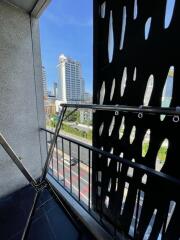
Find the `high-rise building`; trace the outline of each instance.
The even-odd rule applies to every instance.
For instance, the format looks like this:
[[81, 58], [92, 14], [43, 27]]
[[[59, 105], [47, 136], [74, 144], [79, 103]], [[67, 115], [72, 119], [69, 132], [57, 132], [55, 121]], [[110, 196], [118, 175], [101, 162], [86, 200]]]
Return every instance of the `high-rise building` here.
[[48, 97], [47, 83], [46, 72], [45, 68], [46, 67], [42, 66], [42, 75], [43, 87], [44, 99], [47, 99]]
[[84, 81], [82, 75], [81, 65], [80, 62], [72, 59], [63, 55], [60, 55], [59, 59], [59, 63], [57, 67], [58, 69], [59, 76], [58, 89], [58, 98], [60, 101], [67, 102], [79, 102], [83, 100], [84, 98]]
[[55, 97], [56, 98], [57, 98], [57, 94], [58, 84], [55, 82], [54, 81], [53, 88], [53, 94]]
[[88, 92], [84, 92], [84, 102], [87, 103], [92, 103], [92, 94], [91, 94]]

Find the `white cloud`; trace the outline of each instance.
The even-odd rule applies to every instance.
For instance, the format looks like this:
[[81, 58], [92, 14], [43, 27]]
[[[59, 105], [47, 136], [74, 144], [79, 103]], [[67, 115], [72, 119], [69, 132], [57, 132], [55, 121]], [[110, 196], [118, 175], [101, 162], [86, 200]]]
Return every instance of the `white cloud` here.
[[80, 21], [80, 19], [78, 19], [72, 16], [66, 15], [62, 15], [58, 16], [50, 13], [47, 13], [43, 16], [48, 20], [52, 22], [52, 23], [58, 25], [56, 26], [61, 27], [67, 25], [75, 26], [80, 27], [92, 27], [93, 21], [91, 18], [89, 19], [84, 20]]

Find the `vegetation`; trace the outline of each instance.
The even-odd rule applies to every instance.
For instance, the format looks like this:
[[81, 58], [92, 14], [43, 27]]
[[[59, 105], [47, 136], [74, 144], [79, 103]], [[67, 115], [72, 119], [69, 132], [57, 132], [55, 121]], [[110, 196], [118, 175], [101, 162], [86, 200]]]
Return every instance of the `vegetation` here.
[[58, 120], [58, 116], [56, 115], [51, 115], [47, 121], [47, 125], [50, 127], [51, 127], [55, 128]]
[[89, 140], [92, 140], [92, 130], [90, 130], [87, 132], [80, 130], [76, 128], [74, 128], [70, 126], [65, 123], [63, 123], [62, 126], [62, 130], [66, 132], [80, 137], [85, 138]]
[[[90, 140], [92, 140], [92, 130], [86, 131], [80, 130], [77, 128], [72, 127], [72, 126], [65, 122], [63, 122], [62, 125], [62, 130], [66, 132], [74, 135], [77, 136]], [[47, 122], [47, 126], [51, 128], [55, 128], [58, 120], [58, 116], [56, 115], [51, 115], [48, 121]], [[80, 117], [80, 112], [76, 111], [78, 112], [75, 112], [71, 115], [70, 115], [66, 121], [70, 122], [74, 122], [79, 123]], [[69, 115], [72, 111], [73, 110], [67, 110], [65, 116], [65, 117]], [[93, 123], [89, 122], [84, 123], [87, 125], [91, 125]]]
[[[160, 161], [161, 162], [165, 161], [167, 152], [167, 147], [165, 146], [161, 146], [161, 147], [158, 152], [158, 156], [157, 157]], [[143, 146], [143, 154], [144, 156], [147, 152], [148, 150], [148, 146], [149, 147], [147, 143], [146, 142]]]
[[92, 126], [92, 121], [87, 121], [87, 120], [82, 123], [85, 125]]
[[67, 120], [67, 121], [74, 122], [78, 122], [79, 124], [80, 120], [80, 112], [78, 111], [76, 111], [71, 114], [71, 113], [73, 110], [74, 109], [70, 110], [66, 110], [65, 117], [64, 115], [65, 119], [70, 113], [70, 115]]
[[[77, 136], [90, 140], [92, 140], [92, 130], [87, 131], [80, 130], [77, 128], [75, 128], [64, 122], [63, 122], [62, 126], [62, 130], [73, 135]], [[161, 162], [165, 161], [167, 152], [167, 147], [165, 146], [161, 146], [161, 148], [159, 149], [157, 157], [160, 161]], [[52, 115], [47, 123], [48, 126], [51, 127], [55, 128], [56, 124], [57, 124], [58, 118], [56, 115]], [[68, 119], [69, 121], [74, 122], [78, 122], [80, 116], [79, 112], [74, 112]], [[143, 146], [142, 155], [145, 156], [147, 152], [149, 147], [148, 143], [144, 143]], [[87, 125], [91, 125], [93, 123], [89, 122], [84, 123]], [[70, 110], [68, 110], [66, 114], [66, 116], [72, 111]]]
[[173, 77], [174, 75], [174, 69], [170, 69], [168, 73], [169, 78], [170, 77]]

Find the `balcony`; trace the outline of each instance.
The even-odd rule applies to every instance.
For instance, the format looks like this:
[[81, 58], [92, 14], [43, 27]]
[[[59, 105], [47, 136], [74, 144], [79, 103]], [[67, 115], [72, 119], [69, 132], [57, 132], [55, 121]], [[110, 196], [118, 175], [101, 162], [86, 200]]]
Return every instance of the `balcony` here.
[[[57, 237], [61, 236], [65, 239], [75, 239], [80, 236], [84, 239], [151, 239], [168, 239], [174, 234], [174, 238], [178, 232], [176, 229], [176, 215], [178, 211], [177, 205], [178, 201], [178, 190], [180, 186], [179, 180], [166, 174], [154, 170], [141, 164], [135, 163], [111, 153], [60, 134], [59, 133], [64, 117], [65, 112], [68, 107], [75, 108], [69, 115], [79, 108], [92, 109], [96, 111], [110, 111], [117, 115], [117, 113], [156, 115], [176, 116], [180, 115], [180, 112], [173, 108], [141, 108], [122, 106], [63, 104], [62, 112], [54, 132], [44, 128], [40, 130], [46, 134], [46, 140], [47, 158], [42, 176], [37, 181], [32, 178], [23, 166], [2, 135], [0, 143], [24, 175], [30, 182], [31, 186], [26, 187], [1, 200], [0, 205], [0, 211], [6, 216], [2, 235], [4, 239], [20, 239], [20, 235], [24, 239], [51, 239], [53, 234]], [[107, 166], [113, 168], [114, 165], [116, 170], [113, 175], [116, 181], [107, 182], [108, 172], [104, 175], [102, 174], [103, 162], [106, 162]], [[96, 161], [100, 157], [101, 159], [101, 171], [93, 172], [93, 160]], [[151, 202], [156, 208], [150, 218], [148, 216], [149, 208], [148, 197], [152, 195]], [[109, 212], [111, 201], [115, 201], [114, 204], [114, 212]], [[14, 229], [10, 227], [14, 221], [17, 222]], [[159, 194], [160, 189], [164, 191]], [[19, 219], [21, 213], [23, 217]], [[11, 218], [8, 217], [12, 214]]]
[[[178, 193], [177, 189], [180, 187], [180, 182], [178, 179], [151, 168], [128, 160], [108, 152], [62, 135], [58, 135], [56, 140], [54, 152], [49, 166], [48, 177], [58, 188], [62, 188], [77, 202], [82, 206], [85, 211], [93, 217], [110, 235], [114, 239], [170, 239], [173, 234], [177, 234], [176, 230], [171, 229], [178, 225], [175, 221], [178, 209], [175, 209], [177, 205]], [[164, 114], [170, 117], [176, 118], [179, 114], [175, 108], [153, 108], [143, 107], [139, 108], [135, 107], [119, 106], [64, 104], [64, 107], [92, 109], [99, 112], [104, 111], [110, 111], [117, 115], [122, 113], [129, 114], [137, 114], [141, 118], [142, 115], [153, 115], [154, 117]], [[49, 150], [49, 145], [52, 141], [55, 132], [45, 129], [41, 130], [46, 132], [47, 148]], [[109, 174], [107, 169], [104, 176], [102, 172], [104, 162], [113, 169], [113, 177], [108, 181]], [[99, 157], [101, 161], [100, 171], [93, 172], [93, 160], [96, 162]], [[114, 202], [114, 212], [109, 211], [111, 201]], [[152, 216], [148, 205], [152, 205], [154, 208]], [[148, 202], [151, 195], [151, 203]], [[175, 196], [172, 192], [177, 193]]]
[[[94, 1], [94, 74], [93, 105], [63, 104], [61, 113], [55, 131], [46, 129], [43, 108], [43, 93], [38, 23], [38, 18], [49, 0], [39, 1], [4, 0], [0, 2], [0, 137], [0, 240], [38, 239], [50, 240], [59, 239], [115, 239], [158, 240], [162, 239], [173, 240], [180, 238], [179, 220], [180, 210], [179, 139], [180, 105], [179, 92], [180, 87], [179, 80], [179, 54], [177, 50], [179, 46], [179, 1], [171, 1], [171, 7], [172, 11], [167, 14], [168, 1], [157, 0], [156, 5], [150, 1], [114, 1]], [[89, 145], [75, 139], [62, 135], [60, 130], [67, 108], [93, 110], [93, 144]], [[163, 106], [164, 90], [168, 84], [169, 74], [171, 78], [171, 96], [168, 95], [168, 106]], [[165, 142], [166, 146], [165, 160], [159, 165], [158, 153]], [[165, 24], [165, 14], [168, 15], [169, 24]]]

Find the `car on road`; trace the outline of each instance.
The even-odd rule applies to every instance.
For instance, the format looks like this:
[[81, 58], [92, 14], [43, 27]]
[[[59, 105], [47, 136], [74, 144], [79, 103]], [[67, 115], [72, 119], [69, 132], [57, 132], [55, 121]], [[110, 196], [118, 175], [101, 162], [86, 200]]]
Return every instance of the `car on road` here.
[[73, 166], [74, 166], [78, 163], [78, 159], [74, 157], [71, 157], [71, 161], [70, 165]]

